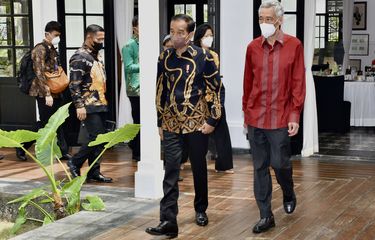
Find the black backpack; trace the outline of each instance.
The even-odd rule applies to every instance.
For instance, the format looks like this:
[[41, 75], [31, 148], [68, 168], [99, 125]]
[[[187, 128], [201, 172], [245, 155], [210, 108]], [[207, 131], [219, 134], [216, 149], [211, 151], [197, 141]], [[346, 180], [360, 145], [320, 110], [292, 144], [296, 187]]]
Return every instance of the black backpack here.
[[[22, 58], [20, 62], [20, 66], [17, 78], [17, 85], [21, 92], [28, 95], [31, 86], [33, 81], [36, 77], [36, 75], [33, 68], [32, 51], [33, 49], [26, 52], [26, 53]], [[41, 43], [35, 46], [35, 47], [41, 44], [42, 45], [46, 48], [46, 52], [47, 60], [49, 57], [49, 48], [45, 44]]]

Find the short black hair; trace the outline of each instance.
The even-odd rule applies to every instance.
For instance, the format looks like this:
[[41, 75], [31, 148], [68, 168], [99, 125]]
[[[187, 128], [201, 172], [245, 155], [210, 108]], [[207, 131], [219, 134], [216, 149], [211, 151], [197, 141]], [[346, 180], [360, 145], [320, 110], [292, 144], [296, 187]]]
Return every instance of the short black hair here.
[[50, 33], [54, 31], [56, 31], [60, 33], [62, 32], [62, 26], [59, 22], [55, 21], [51, 21], [47, 23], [45, 27], [45, 32], [50, 32]]
[[89, 34], [96, 34], [98, 32], [103, 32], [105, 31], [103, 27], [100, 26], [95, 24], [92, 24], [88, 26], [85, 31], [85, 36], [87, 36]]
[[137, 27], [139, 24], [138, 20], [138, 16], [137, 15], [133, 17], [132, 21], [132, 25], [133, 27]]
[[197, 28], [194, 35], [194, 39], [193, 41], [195, 46], [201, 47], [201, 40], [204, 36], [206, 34], [207, 30], [211, 30], [213, 34], [213, 29], [210, 24], [205, 23], [197, 27]]
[[172, 21], [182, 20], [186, 22], [188, 26], [187, 27], [188, 34], [189, 33], [190, 33], [194, 31], [196, 24], [193, 19], [189, 16], [185, 14], [180, 14], [173, 16], [171, 20]]

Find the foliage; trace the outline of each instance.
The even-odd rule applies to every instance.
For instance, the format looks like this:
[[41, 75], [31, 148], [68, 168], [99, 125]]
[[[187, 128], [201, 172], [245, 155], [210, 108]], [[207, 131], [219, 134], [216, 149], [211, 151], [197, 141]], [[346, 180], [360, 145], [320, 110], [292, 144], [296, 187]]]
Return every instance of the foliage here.
[[[77, 212], [82, 208], [89, 211], [101, 211], [105, 209], [104, 201], [97, 196], [86, 196], [86, 202], [81, 204], [81, 189], [86, 180], [88, 172], [104, 153], [108, 149], [121, 142], [132, 140], [137, 134], [141, 125], [131, 124], [127, 125], [115, 131], [98, 135], [97, 139], [88, 145], [93, 146], [104, 144], [104, 148], [100, 154], [90, 166], [88, 170], [81, 176], [72, 179], [68, 173], [67, 168], [60, 162], [61, 152], [57, 144], [57, 130], [69, 116], [69, 107], [71, 102], [58, 109], [51, 117], [45, 127], [36, 132], [24, 130], [10, 131], [4, 131], [0, 129], [0, 147], [15, 147], [22, 148], [26, 153], [43, 171], [47, 177], [49, 185], [33, 189], [31, 192], [21, 197], [9, 202], [8, 204], [20, 204], [17, 219], [11, 231], [12, 234], [17, 233], [21, 226], [29, 220], [41, 223], [45, 225]], [[60, 180], [55, 180], [55, 171], [53, 167], [55, 163], [59, 163], [63, 168], [66, 174], [67, 178]], [[44, 218], [40, 219], [29, 218], [26, 206], [31, 206], [37, 209], [43, 214]], [[35, 148], [36, 156], [33, 155], [23, 147], [23, 143], [37, 140]], [[54, 211], [52, 213], [45, 209], [52, 203]]]

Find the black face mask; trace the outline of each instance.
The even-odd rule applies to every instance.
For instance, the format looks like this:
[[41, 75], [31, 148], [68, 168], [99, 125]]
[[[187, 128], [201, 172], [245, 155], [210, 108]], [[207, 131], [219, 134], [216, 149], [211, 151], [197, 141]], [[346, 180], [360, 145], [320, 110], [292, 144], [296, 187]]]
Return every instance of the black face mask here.
[[93, 46], [92, 46], [94, 50], [98, 52], [99, 51], [102, 49], [103, 49], [103, 43], [93, 42]]

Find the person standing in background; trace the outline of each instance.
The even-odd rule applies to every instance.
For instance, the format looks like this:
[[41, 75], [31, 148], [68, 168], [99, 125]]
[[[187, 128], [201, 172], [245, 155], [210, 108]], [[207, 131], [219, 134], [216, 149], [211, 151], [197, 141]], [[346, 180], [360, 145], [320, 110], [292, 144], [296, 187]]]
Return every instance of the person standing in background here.
[[[223, 96], [221, 99], [222, 112], [222, 116], [216, 127], [214, 132], [210, 136], [209, 146], [209, 150], [214, 157], [215, 163], [215, 168], [216, 172], [234, 173], [233, 168], [233, 160], [231, 140], [228, 125], [226, 119], [224, 104], [224, 95], [225, 89], [223, 84], [221, 91], [221, 96]], [[218, 54], [211, 49], [214, 37], [212, 27], [208, 24], [203, 24], [198, 26], [195, 32], [194, 39], [194, 44], [199, 47], [203, 48], [211, 54], [218, 69], [219, 69], [219, 58]]]
[[[140, 124], [140, 92], [139, 69], [139, 31], [138, 16], [135, 16], [132, 21], [133, 32], [133, 36], [128, 42], [122, 49], [122, 53], [125, 75], [126, 87], [127, 95], [130, 101], [132, 110], [132, 116], [134, 124]], [[140, 161], [140, 131], [133, 140], [129, 142], [129, 146], [132, 150], [132, 159], [136, 161]]]

